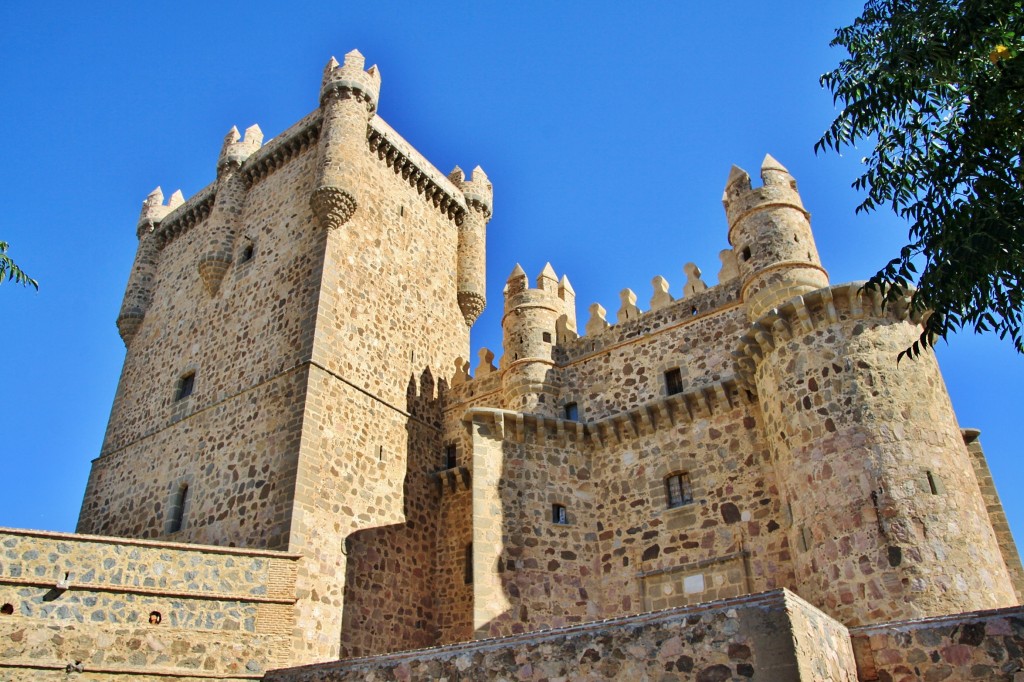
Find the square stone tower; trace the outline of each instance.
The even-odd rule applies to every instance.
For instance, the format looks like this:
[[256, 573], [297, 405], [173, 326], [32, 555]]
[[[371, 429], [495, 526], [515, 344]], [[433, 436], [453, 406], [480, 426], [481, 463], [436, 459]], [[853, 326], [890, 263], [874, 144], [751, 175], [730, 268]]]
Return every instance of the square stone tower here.
[[[436, 378], [469, 348], [469, 327], [484, 307], [483, 232], [490, 215], [491, 185], [479, 168], [468, 181], [459, 169], [446, 178], [375, 114], [381, 75], [355, 51], [324, 69], [319, 108], [264, 146], [259, 128], [229, 132], [218, 161], [216, 181], [185, 202], [178, 192], [165, 204], [159, 188], [146, 199], [138, 227], [139, 247], [117, 325], [128, 349], [102, 450], [93, 465], [77, 528], [82, 533], [290, 551], [304, 556], [299, 568], [295, 662], [321, 660], [364, 646], [340, 642], [349, 555], [366, 556], [357, 573], [366, 594], [402, 593], [402, 607], [387, 606], [387, 637], [400, 648], [434, 643], [430, 594], [437, 490], [428, 472], [442, 447]], [[371, 553], [353, 551], [356, 530], [374, 528]]]

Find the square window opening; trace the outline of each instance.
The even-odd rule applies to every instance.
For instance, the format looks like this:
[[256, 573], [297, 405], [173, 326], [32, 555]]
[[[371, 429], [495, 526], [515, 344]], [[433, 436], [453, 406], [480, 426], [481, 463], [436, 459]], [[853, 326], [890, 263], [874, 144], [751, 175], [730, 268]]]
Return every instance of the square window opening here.
[[689, 475], [686, 473], [679, 473], [668, 476], [665, 480], [667, 500], [667, 506], [669, 509], [681, 507], [693, 502], [693, 493]]
[[683, 383], [680, 368], [675, 368], [666, 371], [664, 374], [667, 395], [675, 395], [683, 392]]
[[191, 395], [194, 389], [195, 376], [195, 372], [190, 372], [179, 379], [175, 396], [175, 400], [179, 401]]

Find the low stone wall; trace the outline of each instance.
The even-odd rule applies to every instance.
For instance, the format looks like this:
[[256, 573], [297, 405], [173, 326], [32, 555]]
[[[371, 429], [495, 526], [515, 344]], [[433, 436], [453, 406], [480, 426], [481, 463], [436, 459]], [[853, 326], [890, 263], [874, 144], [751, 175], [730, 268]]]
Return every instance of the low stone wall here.
[[[852, 653], [843, 635], [846, 629], [784, 589], [740, 598], [570, 627], [430, 649], [272, 671], [264, 678], [269, 682], [333, 682], [355, 680], [371, 682], [438, 679], [479, 680], [508, 679], [523, 682], [547, 680], [683, 680], [702, 682], [718, 682], [751, 678], [781, 682], [823, 679], [854, 682]], [[818, 650], [807, 652], [817, 640]], [[817, 660], [799, 660], [805, 654]]]
[[1018, 606], [1004, 609], [971, 612], [947, 616], [852, 628], [850, 632], [857, 661], [859, 677], [863, 682], [895, 682], [905, 680], [965, 682], [973, 680], [992, 682], [1021, 682], [1024, 678], [1024, 629], [1024, 607]]
[[295, 578], [298, 556], [282, 553], [0, 528], [0, 679], [41, 679], [78, 668], [99, 680], [124, 675], [136, 679], [150, 674], [203, 678], [259, 678], [265, 669], [289, 663], [294, 622]]

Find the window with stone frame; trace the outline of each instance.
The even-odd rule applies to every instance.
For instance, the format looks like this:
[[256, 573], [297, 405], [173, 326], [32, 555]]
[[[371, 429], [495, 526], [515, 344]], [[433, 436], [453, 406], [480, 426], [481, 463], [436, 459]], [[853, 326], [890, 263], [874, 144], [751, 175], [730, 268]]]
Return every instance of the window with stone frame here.
[[457, 449], [455, 444], [449, 444], [445, 446], [444, 460], [443, 463], [445, 469], [454, 469], [457, 465]]
[[568, 525], [567, 511], [565, 506], [560, 504], [552, 504], [552, 523], [560, 525]]
[[563, 408], [564, 418], [568, 420], [577, 421], [579, 420], [578, 404], [575, 402], [567, 402]]
[[194, 370], [182, 376], [179, 380], [177, 384], [175, 396], [175, 401], [179, 401], [191, 395], [194, 389], [195, 374]]
[[667, 476], [665, 480], [667, 506], [669, 509], [681, 507], [694, 502], [692, 487], [689, 474], [685, 472], [680, 472]]
[[683, 392], [683, 385], [681, 371], [679, 368], [674, 368], [669, 370], [665, 371], [664, 376], [667, 395], [675, 395]]

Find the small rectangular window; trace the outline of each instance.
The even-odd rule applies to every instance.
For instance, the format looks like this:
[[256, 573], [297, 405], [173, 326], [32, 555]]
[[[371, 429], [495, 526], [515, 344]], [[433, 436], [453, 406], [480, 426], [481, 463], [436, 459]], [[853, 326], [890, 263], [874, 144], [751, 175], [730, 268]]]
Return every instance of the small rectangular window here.
[[552, 509], [552, 522], [560, 525], [564, 525], [568, 524], [566, 506], [558, 504], [553, 504]]
[[693, 502], [693, 498], [692, 487], [688, 473], [679, 473], [669, 476], [665, 479], [668, 508], [677, 508]]
[[169, 511], [171, 516], [168, 528], [168, 533], [175, 533], [180, 531], [184, 525], [185, 516], [189, 499], [189, 488], [187, 484], [183, 484], [175, 494]]
[[678, 367], [664, 372], [667, 395], [675, 395], [683, 392], [683, 386], [681, 374], [681, 371]]
[[578, 404], [575, 402], [571, 402], [564, 405], [564, 415], [565, 419], [574, 421], [578, 421], [579, 417], [578, 410]]
[[464, 583], [468, 585], [473, 583], [473, 556], [472, 543], [466, 544], [464, 563]]
[[457, 452], [455, 444], [450, 444], [445, 447], [444, 466], [445, 469], [451, 469], [457, 467]]
[[176, 401], [181, 400], [191, 395], [194, 388], [195, 372], [190, 372], [179, 379], [175, 397]]
[[543, 342], [548, 343], [550, 343], [552, 338], [550, 332], [543, 332], [542, 335]]

